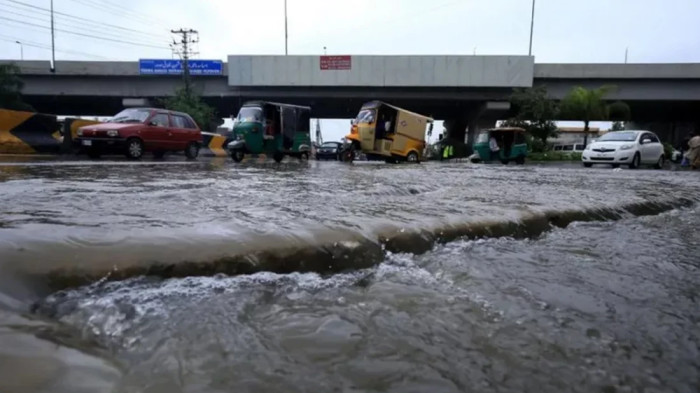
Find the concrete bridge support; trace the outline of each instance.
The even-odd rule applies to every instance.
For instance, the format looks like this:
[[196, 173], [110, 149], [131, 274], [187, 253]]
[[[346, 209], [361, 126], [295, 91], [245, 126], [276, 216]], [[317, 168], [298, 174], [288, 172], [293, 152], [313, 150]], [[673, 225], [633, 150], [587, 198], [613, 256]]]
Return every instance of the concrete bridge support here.
[[691, 135], [696, 131], [700, 131], [700, 120], [693, 122], [678, 122], [674, 121], [668, 122], [628, 122], [625, 124], [625, 128], [631, 130], [644, 130], [651, 131], [658, 135], [662, 142], [666, 143], [670, 143], [675, 147], [679, 145], [683, 139]]
[[446, 138], [456, 147], [455, 155], [456, 157], [472, 155], [472, 146], [475, 140], [476, 136], [481, 130], [495, 127], [497, 120], [504, 119], [510, 109], [510, 102], [490, 101], [481, 104], [469, 110], [462, 116], [445, 120], [444, 125], [446, 132]]

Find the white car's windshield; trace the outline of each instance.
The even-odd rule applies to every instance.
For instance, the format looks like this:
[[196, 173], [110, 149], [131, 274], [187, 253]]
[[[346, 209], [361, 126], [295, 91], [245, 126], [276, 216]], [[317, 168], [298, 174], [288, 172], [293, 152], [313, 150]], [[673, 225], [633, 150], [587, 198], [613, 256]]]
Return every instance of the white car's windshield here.
[[597, 142], [610, 142], [614, 141], [631, 142], [635, 141], [637, 137], [638, 133], [636, 132], [627, 132], [623, 131], [621, 132], [611, 132], [604, 135], [597, 139]]

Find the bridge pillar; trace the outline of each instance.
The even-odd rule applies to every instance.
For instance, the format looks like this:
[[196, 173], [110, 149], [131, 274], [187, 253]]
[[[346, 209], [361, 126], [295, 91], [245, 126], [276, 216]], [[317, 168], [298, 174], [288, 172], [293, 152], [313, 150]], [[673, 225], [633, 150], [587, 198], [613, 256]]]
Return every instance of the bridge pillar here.
[[446, 120], [444, 123], [447, 133], [447, 138], [458, 147], [456, 153], [457, 156], [467, 156], [472, 154], [472, 145], [476, 137], [480, 130], [495, 127], [497, 120], [505, 118], [510, 108], [510, 102], [489, 101], [483, 103], [469, 111], [462, 116]]
[[689, 136], [695, 131], [700, 131], [700, 121], [694, 122], [676, 122], [673, 121], [669, 122], [625, 122], [625, 129], [632, 130], [645, 130], [653, 132], [658, 135], [661, 141], [665, 143], [670, 143], [675, 147], [679, 145], [683, 139]]

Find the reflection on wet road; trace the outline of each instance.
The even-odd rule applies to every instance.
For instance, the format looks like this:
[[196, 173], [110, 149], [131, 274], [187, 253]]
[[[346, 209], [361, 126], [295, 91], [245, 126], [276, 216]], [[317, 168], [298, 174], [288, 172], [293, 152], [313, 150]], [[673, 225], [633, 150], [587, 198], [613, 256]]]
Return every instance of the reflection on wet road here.
[[[64, 350], [81, 350], [83, 373], [98, 381], [84, 391], [56, 373], [42, 378], [57, 391], [190, 392], [333, 391], [382, 392], [546, 391], [663, 391], [694, 392], [700, 390], [700, 309], [697, 304], [700, 257], [700, 210], [696, 204], [657, 215], [598, 222], [579, 222], [527, 239], [500, 238], [464, 239], [437, 245], [422, 255], [387, 252], [379, 265], [333, 274], [302, 273], [174, 278], [136, 277], [121, 281], [104, 281], [47, 295], [34, 280], [19, 289], [0, 279], [0, 307], [14, 322], [0, 324], [2, 331], [57, 341]], [[158, 258], [208, 258], [242, 247], [273, 247], [275, 242], [296, 244], [329, 235], [371, 237], [383, 228], [424, 228], [448, 223], [516, 220], [532, 212], [610, 207], [645, 201], [670, 201], [684, 198], [699, 201], [700, 178], [688, 172], [584, 170], [576, 168], [479, 166], [462, 164], [403, 166], [308, 163], [234, 165], [228, 162], [215, 161], [164, 165], [0, 165], [4, 202], [0, 210], [0, 269], [14, 270], [13, 262], [39, 269], [51, 264], [75, 265]], [[16, 347], [38, 360], [47, 356], [34, 345], [0, 341], [0, 365], [17, 359]]]

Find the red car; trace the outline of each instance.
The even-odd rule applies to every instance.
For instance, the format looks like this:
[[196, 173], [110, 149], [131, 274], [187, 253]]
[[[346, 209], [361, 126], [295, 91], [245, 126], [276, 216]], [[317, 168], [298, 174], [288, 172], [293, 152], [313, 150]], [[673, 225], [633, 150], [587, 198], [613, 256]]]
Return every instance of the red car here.
[[162, 158], [167, 151], [184, 151], [187, 158], [192, 159], [197, 158], [202, 142], [202, 137], [200, 129], [191, 117], [184, 113], [160, 109], [146, 108], [130, 108], [119, 113], [109, 122], [82, 127], [78, 129], [75, 143], [92, 158], [96, 158], [105, 153], [121, 153], [132, 159], [140, 159], [145, 152], [150, 151], [157, 158]]

